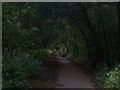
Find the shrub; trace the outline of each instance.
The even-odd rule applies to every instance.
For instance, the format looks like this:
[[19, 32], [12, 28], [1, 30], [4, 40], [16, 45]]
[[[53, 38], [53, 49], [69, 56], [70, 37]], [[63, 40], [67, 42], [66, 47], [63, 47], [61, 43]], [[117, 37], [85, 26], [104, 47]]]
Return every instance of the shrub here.
[[99, 84], [103, 86], [101, 87], [108, 88], [119, 88], [120, 90], [120, 84], [119, 86], [120, 80], [120, 65], [118, 65], [113, 68], [112, 69], [107, 67], [108, 66], [103, 65], [99, 70], [100, 71], [96, 73], [96, 81], [97, 79], [98, 83], [101, 83]]
[[19, 78], [14, 78], [16, 79], [4, 79], [3, 82], [3, 89], [6, 88], [25, 88], [23, 89], [28, 88], [29, 88], [29, 86], [26, 81], [27, 80], [19, 80]]
[[43, 59], [47, 58], [51, 56], [48, 50], [49, 49], [38, 50], [40, 49], [36, 50], [30, 50], [29, 54], [33, 57], [38, 59], [45, 60]]
[[27, 54], [22, 52], [15, 56], [11, 56], [11, 54], [10, 53], [4, 54], [3, 55], [3, 88], [17, 87], [17, 88], [21, 87], [19, 88], [24, 87], [28, 87], [27, 82], [26, 84], [25, 78], [33, 74], [35, 74], [40, 73], [42, 69], [41, 70], [40, 64], [42, 63], [38, 60], [32, 57], [30, 56], [32, 55]]

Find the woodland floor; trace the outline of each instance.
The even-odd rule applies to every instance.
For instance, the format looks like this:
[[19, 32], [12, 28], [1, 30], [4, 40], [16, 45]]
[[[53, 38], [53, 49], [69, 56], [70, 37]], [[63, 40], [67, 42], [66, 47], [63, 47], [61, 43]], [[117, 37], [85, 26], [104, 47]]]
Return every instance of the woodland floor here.
[[[43, 88], [47, 87], [50, 88], [48, 87], [55, 88], [82, 88], [80, 89], [84, 88], [88, 88], [90, 90], [98, 90], [98, 89], [100, 90], [98, 86], [95, 82], [92, 81], [94, 81], [94, 77], [93, 74], [91, 74], [88, 72], [77, 66], [68, 60], [64, 58], [60, 58], [62, 59], [58, 59], [58, 63], [59, 62], [57, 66], [57, 67], [53, 65], [53, 67], [51, 68], [49, 68], [50, 73], [49, 71], [47, 77], [46, 75], [47, 79], [45, 80], [41, 80], [40, 76], [35, 76], [35, 78], [33, 78], [29, 79], [29, 81], [30, 85], [34, 88]], [[53, 70], [50, 70], [51, 69]]]

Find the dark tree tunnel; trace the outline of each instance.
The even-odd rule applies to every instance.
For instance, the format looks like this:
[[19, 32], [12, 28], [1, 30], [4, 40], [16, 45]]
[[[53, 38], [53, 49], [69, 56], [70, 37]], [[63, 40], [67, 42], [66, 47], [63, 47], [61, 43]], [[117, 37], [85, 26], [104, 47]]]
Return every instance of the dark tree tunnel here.
[[[117, 15], [117, 8], [119, 8], [117, 4], [118, 3], [71, 3], [67, 2], [69, 3], [26, 3], [23, 7], [29, 6], [27, 7], [32, 6], [33, 10], [30, 10], [35, 12], [31, 12], [25, 13], [21, 12], [22, 16], [24, 19], [20, 21], [23, 25], [22, 24], [23, 29], [25, 29], [29, 30], [29, 26], [32, 27], [32, 26], [37, 28], [41, 30], [38, 30], [33, 36], [37, 37], [33, 41], [33, 43], [37, 46], [41, 48], [46, 48], [51, 45], [52, 42], [55, 46], [59, 46], [54, 44], [56, 40], [57, 41], [62, 43], [67, 47], [67, 49], [72, 46], [68, 45], [70, 43], [74, 43], [75, 44], [71, 47], [75, 47], [76, 48], [72, 51], [75, 53], [79, 53], [78, 48], [80, 48], [79, 45], [76, 45], [79, 39], [81, 39], [79, 36], [83, 37], [85, 45], [86, 46], [89, 59], [93, 64], [94, 68], [95, 68], [97, 64], [104, 62], [108, 64], [108, 66], [112, 66], [110, 65], [114, 63], [113, 62], [119, 61], [117, 57], [119, 53], [118, 52], [117, 48], [119, 44], [118, 44], [117, 40], [119, 40], [119, 32], [117, 28], [116, 28], [118, 24], [117, 22], [117, 18], [116, 18], [119, 13], [119, 11]], [[18, 5], [19, 9], [23, 3], [19, 4], [17, 3], [11, 3], [14, 5]], [[29, 13], [34, 14], [34, 18], [31, 17], [33, 16], [27, 17], [25, 16], [29, 14]], [[111, 55], [115, 58], [117, 59], [115, 60], [110, 60], [111, 56]], [[75, 39], [74, 40], [74, 42], [72, 42], [69, 40], [67, 40], [71, 38]], [[75, 30], [69, 30], [69, 27], [73, 29], [75, 28]], [[111, 50], [113, 50], [116, 49], [115, 53]], [[4, 46], [7, 44], [3, 42]], [[72, 37], [68, 36], [69, 33]], [[9, 3], [8, 3], [4, 5], [9, 5]], [[6, 10], [5, 12], [2, 13], [6, 13]], [[5, 19], [2, 20], [5, 21]], [[114, 41], [111, 40], [115, 39], [114, 40]], [[107, 16], [108, 18], [105, 17]], [[111, 18], [113, 19], [108, 19]], [[37, 40], [38, 42], [35, 41]]]
[[[111, 70], [113, 70], [113, 67], [120, 66], [120, 9], [120, 3], [111, 2], [107, 3], [108, 2], [100, 3], [96, 2], [92, 3], [88, 2], [51, 2], [41, 2], [37, 3], [33, 2], [19, 2], [21, 3], [14, 2], [10, 3], [6, 2], [1, 6], [3, 7], [2, 14], [3, 14], [2, 21], [2, 42], [3, 62], [3, 66], [8, 68], [3, 69], [4, 77], [3, 87], [9, 87], [9, 83], [10, 79], [15, 79], [12, 77], [20, 78], [15, 80], [19, 82], [18, 80], [23, 80], [27, 76], [34, 74], [43, 72], [44, 67], [44, 63], [52, 61], [54, 55], [58, 54], [62, 55], [69, 60], [74, 63], [85, 66], [87, 68], [93, 71], [97, 71], [100, 68], [104, 67], [104, 65]], [[14, 80], [10, 86], [14, 86]], [[21, 85], [15, 84], [16, 85], [24, 87], [24, 84]], [[102, 80], [107, 76], [103, 76]], [[99, 73], [104, 75], [106, 73]], [[109, 78], [105, 80], [110, 80]], [[107, 69], [105, 68], [103, 71]], [[105, 82], [105, 86], [107, 86], [106, 84]], [[106, 71], [107, 72], [110, 70]], [[106, 74], [109, 75], [111, 74]]]

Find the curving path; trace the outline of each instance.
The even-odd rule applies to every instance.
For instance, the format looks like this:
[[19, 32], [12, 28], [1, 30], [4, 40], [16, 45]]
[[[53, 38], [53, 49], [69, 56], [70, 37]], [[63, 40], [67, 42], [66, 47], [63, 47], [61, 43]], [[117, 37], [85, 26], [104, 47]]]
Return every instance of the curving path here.
[[96, 88], [97, 85], [96, 85], [92, 82], [93, 78], [93, 76], [91, 75], [79, 68], [75, 65], [73, 64], [69, 61], [65, 59], [60, 59], [59, 62], [60, 63], [58, 73], [58, 80], [56, 86], [56, 88], [88, 88], [94, 90], [98, 90], [97, 86]]

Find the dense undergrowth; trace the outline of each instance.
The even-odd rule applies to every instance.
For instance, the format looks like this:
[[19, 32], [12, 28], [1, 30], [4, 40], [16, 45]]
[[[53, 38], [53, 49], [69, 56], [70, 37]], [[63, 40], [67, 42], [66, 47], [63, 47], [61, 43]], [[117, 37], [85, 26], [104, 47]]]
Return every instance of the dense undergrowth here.
[[27, 83], [26, 78], [33, 74], [36, 74], [41, 73], [42, 68], [40, 67], [41, 63], [39, 59], [38, 58], [34, 58], [33, 56], [28, 53], [20, 52], [22, 53], [20, 53], [16, 55], [11, 55], [13, 56], [9, 55], [12, 53], [5, 53], [3, 56], [3, 88], [22, 88], [29, 87], [29, 85]]
[[96, 73], [96, 80], [100, 85], [101, 86], [104, 88], [111, 89], [116, 89], [120, 90], [120, 65], [117, 65], [112, 68], [106, 67], [108, 66], [104, 64], [100, 66], [98, 71]]
[[[3, 55], [3, 72], [2, 70], [3, 74], [3, 88], [28, 88], [32, 87], [28, 84], [27, 78], [28, 78], [33, 75], [36, 75], [43, 76], [43, 73], [44, 69], [42, 67], [42, 63], [44, 59], [46, 57], [49, 57], [49, 55], [47, 51], [48, 50], [44, 50], [44, 54], [41, 58], [41, 51], [35, 50], [28, 50], [27, 54], [26, 52], [19, 52], [18, 54], [14, 55], [10, 52], [5, 52]], [[45, 54], [45, 57], [44, 56]]]

